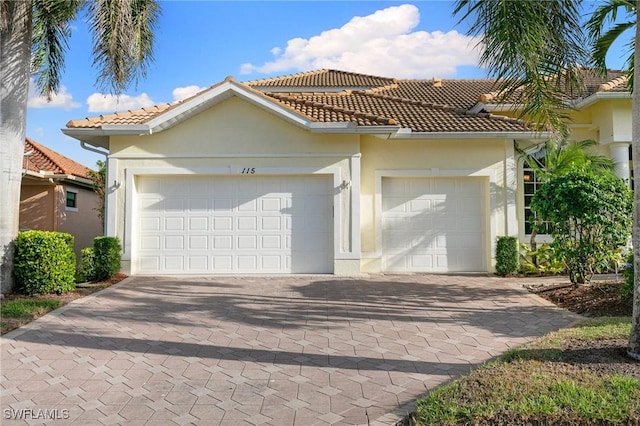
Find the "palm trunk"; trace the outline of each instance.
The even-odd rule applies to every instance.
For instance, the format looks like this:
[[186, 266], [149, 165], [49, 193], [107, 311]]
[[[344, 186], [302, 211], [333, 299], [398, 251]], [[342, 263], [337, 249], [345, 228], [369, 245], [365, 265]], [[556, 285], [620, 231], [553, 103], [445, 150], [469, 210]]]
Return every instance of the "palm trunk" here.
[[18, 233], [20, 192], [22, 172], [22, 160], [24, 151], [31, 44], [31, 1], [11, 1], [4, 4], [7, 14], [0, 24], [0, 255], [1, 259], [0, 272], [0, 292], [4, 294], [13, 289], [13, 263], [14, 243]]
[[635, 199], [634, 208], [633, 237], [634, 267], [634, 280], [632, 325], [628, 348], [628, 352], [629, 356], [640, 361], [640, 139], [640, 90], [639, 90], [640, 82], [640, 0], [636, 0], [636, 27], [634, 61], [634, 88], [632, 96], [632, 150], [634, 177], [634, 195]]

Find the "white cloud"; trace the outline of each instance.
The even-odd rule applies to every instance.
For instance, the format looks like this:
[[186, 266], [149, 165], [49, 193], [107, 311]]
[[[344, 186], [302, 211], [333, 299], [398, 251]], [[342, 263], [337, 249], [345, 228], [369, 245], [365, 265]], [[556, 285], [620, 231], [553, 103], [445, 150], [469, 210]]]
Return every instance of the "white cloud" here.
[[153, 106], [155, 103], [145, 92], [137, 96], [132, 96], [124, 94], [118, 96], [109, 94], [94, 93], [87, 98], [88, 110], [90, 112], [110, 112], [132, 110]]
[[201, 87], [196, 85], [191, 85], [184, 87], [178, 87], [173, 90], [172, 93], [174, 101], [179, 101], [190, 97], [196, 94], [201, 91], [206, 89], [205, 87]]
[[40, 95], [34, 80], [30, 78], [27, 107], [32, 108], [60, 108], [66, 110], [81, 107], [80, 103], [74, 101], [72, 95], [67, 92], [67, 88], [64, 86], [60, 86], [59, 92], [53, 94], [49, 102], [45, 97]]
[[[270, 50], [275, 59], [262, 65], [256, 65], [249, 63], [242, 64], [240, 74], [248, 74], [253, 72], [266, 73], [284, 72], [296, 70], [303, 71], [322, 68], [330, 68], [370, 74], [407, 78], [454, 77], [458, 66], [478, 66], [479, 51], [475, 48], [479, 39], [460, 34], [456, 31], [442, 32], [411, 31], [420, 23], [420, 14], [417, 6], [406, 4], [387, 8], [363, 17], [355, 17], [342, 27], [325, 31], [308, 39], [296, 38], [289, 40], [285, 48], [276, 47]], [[429, 3], [422, 3], [426, 9]]]

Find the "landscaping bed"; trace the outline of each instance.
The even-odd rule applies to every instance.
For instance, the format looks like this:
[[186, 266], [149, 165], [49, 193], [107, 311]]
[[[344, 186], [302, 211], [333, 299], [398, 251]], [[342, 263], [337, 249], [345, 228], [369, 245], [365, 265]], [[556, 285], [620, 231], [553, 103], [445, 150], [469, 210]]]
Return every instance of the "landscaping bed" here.
[[64, 305], [72, 301], [101, 290], [121, 281], [128, 276], [119, 273], [108, 280], [100, 282], [90, 283], [81, 283], [76, 285], [76, 289], [67, 293], [27, 296], [17, 293], [5, 295], [1, 302], [2, 306], [7, 306], [12, 305], [18, 308], [10, 311], [5, 308], [2, 308], [8, 311], [0, 317], [0, 335], [1, 335], [20, 327], [36, 319], [56, 308]]
[[563, 308], [590, 318], [575, 327], [558, 331], [508, 353], [499, 359], [449, 384], [439, 387], [417, 402], [417, 411], [403, 420], [402, 425], [624, 425], [640, 425], [640, 363], [626, 356], [632, 308], [632, 301], [619, 299], [621, 282], [605, 281], [576, 286], [559, 282], [527, 286], [529, 291]]

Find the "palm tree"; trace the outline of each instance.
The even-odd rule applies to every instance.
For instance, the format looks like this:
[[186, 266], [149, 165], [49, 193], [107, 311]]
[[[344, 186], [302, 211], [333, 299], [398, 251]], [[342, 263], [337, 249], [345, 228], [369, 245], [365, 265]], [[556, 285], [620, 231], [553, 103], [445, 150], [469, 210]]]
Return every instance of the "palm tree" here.
[[[581, 26], [580, 0], [550, 0], [542, 2], [535, 0], [457, 0], [453, 14], [462, 14], [461, 20], [473, 19], [469, 34], [481, 36], [484, 49], [480, 62], [487, 66], [491, 75], [502, 81], [503, 99], [516, 96], [515, 102], [525, 106], [522, 115], [544, 126], [551, 126], [560, 135], [566, 135], [567, 127], [563, 92], [580, 88], [579, 67], [587, 63], [585, 55], [587, 35]], [[632, 327], [628, 348], [629, 357], [640, 360], [640, 193], [636, 189], [633, 235], [635, 277]], [[628, 7], [628, 22], [637, 23], [640, 0], [610, 0], [609, 12], [596, 11], [592, 25], [588, 30], [592, 36], [609, 36], [609, 40], [624, 27], [614, 26], [611, 31], [603, 31], [607, 19], [616, 19], [617, 5]], [[632, 97], [632, 153], [634, 159], [640, 159], [640, 92], [634, 91]], [[601, 37], [594, 44], [601, 53], [601, 65], [605, 63], [603, 55], [611, 44]], [[640, 28], [636, 24], [633, 48], [640, 43]], [[632, 65], [640, 62], [640, 52], [634, 48]], [[634, 161], [634, 176], [640, 176], [640, 161]], [[640, 72], [637, 67], [633, 67], [633, 80], [640, 81]]]
[[36, 77], [36, 82], [42, 94], [49, 98], [58, 90], [64, 66], [64, 55], [71, 33], [71, 23], [84, 8], [87, 13], [93, 44], [94, 65], [98, 68], [97, 85], [116, 94], [146, 75], [148, 65], [152, 59], [153, 31], [160, 13], [159, 6], [155, 0], [25, 0], [25, 1], [0, 1], [0, 223], [0, 292], [5, 293], [13, 288], [13, 249], [18, 230], [18, 221], [20, 186], [26, 127], [26, 113], [29, 82], [32, 74]]

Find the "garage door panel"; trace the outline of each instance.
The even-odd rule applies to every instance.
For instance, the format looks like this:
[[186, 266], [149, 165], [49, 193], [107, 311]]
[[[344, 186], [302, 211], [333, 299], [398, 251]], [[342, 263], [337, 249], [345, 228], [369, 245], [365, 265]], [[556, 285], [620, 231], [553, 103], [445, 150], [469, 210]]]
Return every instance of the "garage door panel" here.
[[486, 182], [483, 178], [382, 178], [382, 253], [383, 269], [391, 271], [423, 271], [428, 272], [479, 271], [485, 270], [486, 214], [485, 200]]
[[330, 178], [317, 176], [269, 177], [204, 177], [200, 176], [178, 177], [144, 177], [137, 180], [138, 197], [137, 256], [136, 273], [174, 273], [331, 272], [333, 267], [333, 189]]
[[163, 239], [163, 244], [162, 248], [166, 251], [171, 250], [184, 250], [185, 247], [184, 242], [184, 235], [165, 235]]

